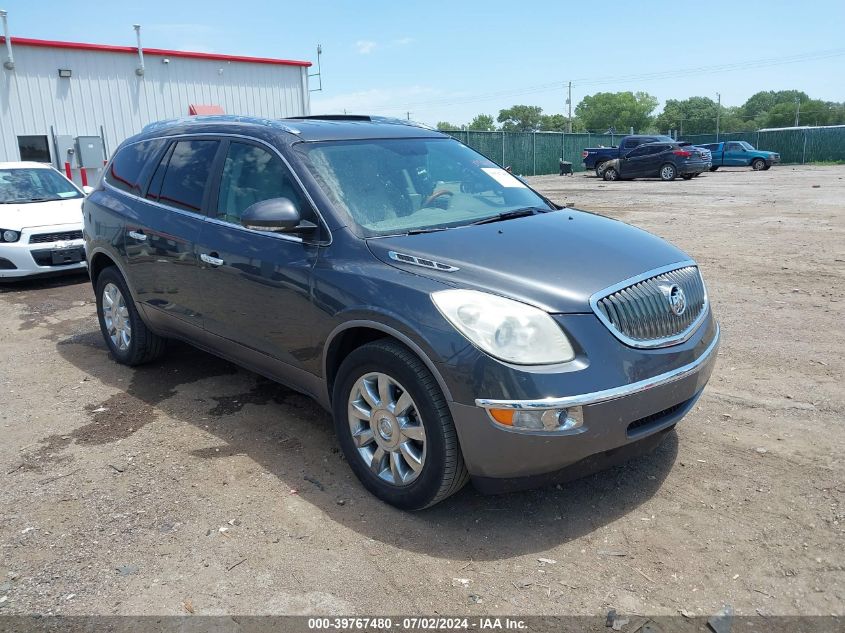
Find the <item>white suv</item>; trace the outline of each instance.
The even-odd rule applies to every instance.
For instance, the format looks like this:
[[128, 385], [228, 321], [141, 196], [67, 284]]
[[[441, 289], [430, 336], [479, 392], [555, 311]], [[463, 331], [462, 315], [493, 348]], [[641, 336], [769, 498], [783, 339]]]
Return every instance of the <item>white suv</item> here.
[[82, 269], [86, 267], [82, 229], [82, 202], [86, 193], [51, 166], [33, 162], [0, 162], [0, 281], [11, 279]]

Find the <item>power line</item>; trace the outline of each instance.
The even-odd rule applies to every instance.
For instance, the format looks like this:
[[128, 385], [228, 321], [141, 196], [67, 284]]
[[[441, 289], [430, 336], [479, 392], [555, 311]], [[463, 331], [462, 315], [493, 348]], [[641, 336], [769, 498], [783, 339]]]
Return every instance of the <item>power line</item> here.
[[[845, 47], [787, 56], [758, 59], [732, 63], [644, 73], [594, 78], [572, 79], [572, 85], [578, 87], [584, 87], [606, 85], [630, 82], [639, 82], [735, 71], [828, 59], [845, 55]], [[443, 98], [400, 105], [369, 108], [374, 111], [399, 110], [431, 106], [476, 103], [500, 98], [520, 96], [562, 90], [567, 86], [567, 82], [559, 81], [509, 90], [484, 93], [464, 98]]]

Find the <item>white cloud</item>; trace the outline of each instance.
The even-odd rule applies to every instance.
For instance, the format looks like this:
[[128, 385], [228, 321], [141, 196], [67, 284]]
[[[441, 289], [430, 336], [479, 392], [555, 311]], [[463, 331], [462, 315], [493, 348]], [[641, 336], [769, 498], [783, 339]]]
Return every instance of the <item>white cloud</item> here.
[[377, 47], [377, 43], [375, 41], [367, 40], [359, 40], [354, 44], [359, 54], [369, 54]]

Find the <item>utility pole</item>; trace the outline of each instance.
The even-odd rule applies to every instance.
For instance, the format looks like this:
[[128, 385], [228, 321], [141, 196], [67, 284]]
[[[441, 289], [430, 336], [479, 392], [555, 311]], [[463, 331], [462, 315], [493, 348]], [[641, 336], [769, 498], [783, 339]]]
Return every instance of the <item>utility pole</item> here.
[[406, 114], [407, 120], [410, 121], [410, 113], [411, 115], [410, 111], [407, 111]]
[[796, 100], [797, 102], [797, 106], [795, 118], [794, 126], [797, 127], [799, 126], [800, 114], [800, 107], [801, 103], [800, 98], [799, 96]]
[[568, 112], [567, 133], [572, 133], [572, 112], [571, 93], [571, 89], [572, 83], [570, 80], [568, 83], [568, 97], [566, 101], [568, 108]]
[[716, 142], [719, 142], [720, 124], [721, 97], [720, 93], [717, 93], [717, 106], [716, 129]]

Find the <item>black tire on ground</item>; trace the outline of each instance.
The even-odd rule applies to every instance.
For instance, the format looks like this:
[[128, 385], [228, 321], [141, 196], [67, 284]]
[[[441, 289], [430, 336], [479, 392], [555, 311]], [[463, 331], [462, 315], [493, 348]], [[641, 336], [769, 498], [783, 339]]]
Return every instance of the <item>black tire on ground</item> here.
[[709, 169], [709, 171], [714, 172], [718, 170], [719, 166], [711, 166]]
[[[96, 294], [97, 313], [101, 331], [105, 341], [116, 362], [126, 365], [133, 366], [150, 362], [161, 356], [166, 346], [166, 339], [155, 334], [148, 328], [141, 318], [122, 275], [116, 267], [111, 266], [102, 270], [96, 280]], [[131, 331], [129, 342], [125, 349], [120, 349], [112, 339], [107, 326], [104, 313], [103, 300], [104, 291], [110, 284], [117, 287], [124, 302]]]
[[608, 167], [603, 173], [602, 177], [606, 181], [616, 181], [620, 179], [618, 172], [615, 167]]
[[677, 170], [675, 166], [671, 163], [667, 163], [662, 165], [660, 169], [660, 176], [661, 180], [666, 181], [673, 181], [677, 176]]
[[682, 179], [686, 180], [690, 180], [698, 174], [684, 174], [683, 176], [682, 174]]
[[763, 159], [757, 158], [752, 161], [751, 164], [752, 169], [756, 171], [764, 170], [766, 168], [766, 164]]
[[[420, 510], [438, 503], [461, 489], [469, 479], [449, 408], [436, 380], [421, 360], [406, 347], [390, 339], [383, 339], [365, 345], [353, 351], [345, 358], [338, 371], [333, 391], [333, 417], [338, 440], [348, 463], [364, 487], [381, 500], [404, 510]], [[417, 421], [425, 429], [425, 455], [422, 468], [416, 478], [407, 485], [395, 485], [382, 480], [365, 462], [353, 439], [349, 419], [349, 400], [357, 381], [367, 374], [376, 372], [386, 374], [401, 385], [411, 397], [419, 414]]]
[[600, 178], [603, 176], [604, 170], [603, 168], [606, 163], [606, 161], [604, 162], [597, 162], [594, 169], [596, 177]]
[[763, 169], [764, 170], [769, 170], [771, 167], [771, 165], [767, 164], [766, 165]]

